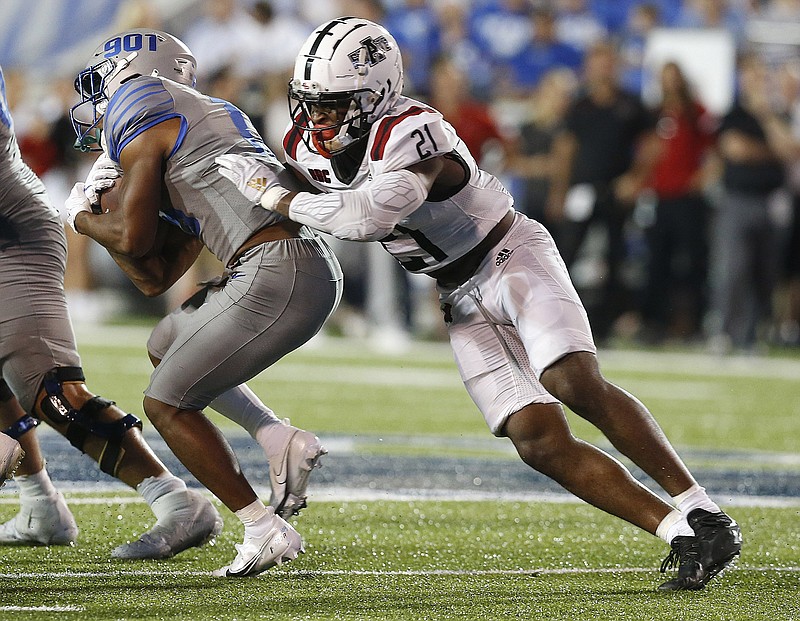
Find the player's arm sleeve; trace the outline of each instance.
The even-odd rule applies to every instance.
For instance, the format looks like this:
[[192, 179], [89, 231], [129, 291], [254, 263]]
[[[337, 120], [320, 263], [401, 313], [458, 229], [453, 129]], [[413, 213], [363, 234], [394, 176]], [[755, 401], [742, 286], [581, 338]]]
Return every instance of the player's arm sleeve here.
[[426, 107], [413, 106], [399, 115], [384, 118], [376, 129], [369, 153], [369, 158], [380, 172], [374, 179], [353, 190], [337, 191], [329, 194], [313, 195], [303, 192], [292, 198], [289, 207], [289, 218], [330, 234], [341, 239], [368, 241], [380, 240], [390, 234], [398, 223], [419, 207], [426, 199], [441, 167], [438, 157], [452, 151], [457, 138], [438, 112]]
[[357, 189], [317, 195], [304, 192], [298, 194], [290, 201], [289, 216], [294, 221], [331, 234], [337, 238], [359, 241], [376, 241], [388, 235], [400, 221], [420, 206], [425, 199], [436, 176], [404, 169], [382, 174]]
[[178, 140], [172, 151], [179, 147], [187, 130], [187, 124], [185, 118], [175, 110], [174, 99], [160, 79], [152, 77], [141, 77], [124, 84], [116, 91], [109, 102], [104, 118], [103, 130], [107, 144], [108, 154], [115, 163], [119, 163], [122, 149], [144, 131], [162, 122], [172, 118], [181, 118], [181, 129]]

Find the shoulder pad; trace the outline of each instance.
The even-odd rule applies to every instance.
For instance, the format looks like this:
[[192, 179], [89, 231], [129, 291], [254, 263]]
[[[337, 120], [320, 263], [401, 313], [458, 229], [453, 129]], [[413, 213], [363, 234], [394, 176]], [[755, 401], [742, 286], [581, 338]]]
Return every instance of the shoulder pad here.
[[407, 167], [420, 161], [452, 151], [454, 144], [452, 132], [448, 132], [441, 114], [429, 107], [414, 105], [397, 115], [384, 117], [373, 130], [369, 153], [371, 162], [383, 161], [385, 170], [395, 170]]
[[165, 87], [161, 79], [154, 77], [139, 77], [123, 84], [111, 98], [104, 116], [103, 130], [106, 135], [108, 153], [112, 160], [118, 163], [122, 149], [139, 134], [153, 126], [170, 118], [182, 116], [175, 110], [173, 96]]

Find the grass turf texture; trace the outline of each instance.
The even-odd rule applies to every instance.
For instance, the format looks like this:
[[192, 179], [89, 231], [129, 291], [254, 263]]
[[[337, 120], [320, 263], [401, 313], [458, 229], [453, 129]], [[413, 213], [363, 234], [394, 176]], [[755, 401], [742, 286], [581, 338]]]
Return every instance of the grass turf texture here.
[[[289, 355], [248, 383], [279, 415], [320, 434], [440, 436], [492, 439], [482, 417], [462, 386], [448, 344], [416, 344], [409, 351], [393, 356], [381, 355], [356, 342], [332, 338], [315, 347], [304, 347]], [[797, 448], [800, 435], [800, 358], [748, 358], [730, 359], [677, 353], [601, 351], [599, 360], [607, 377], [644, 401], [676, 447], [745, 452], [788, 452], [796, 455], [789, 465], [798, 465]], [[97, 393], [117, 401], [123, 408], [141, 416], [142, 391], [146, 387], [151, 368], [146, 356], [145, 343], [150, 330], [143, 328], [123, 330], [101, 328], [77, 335], [89, 386]], [[608, 444], [594, 427], [569, 413], [575, 434], [589, 442]], [[210, 414], [222, 426], [234, 426], [229, 421]], [[496, 441], [499, 451], [505, 450], [504, 441]], [[446, 442], [439, 449], [447, 451]]]
[[[745, 533], [744, 554], [737, 566], [700, 592], [663, 594], [654, 590], [664, 580], [657, 569], [668, 548], [659, 540], [585, 505], [566, 503], [412, 501], [408, 502], [315, 502], [313, 480], [311, 505], [295, 523], [306, 540], [308, 554], [255, 580], [231, 581], [211, 578], [207, 573], [231, 561], [242, 528], [225, 508], [226, 529], [215, 546], [186, 552], [163, 562], [112, 562], [110, 549], [149, 528], [153, 519], [145, 504], [117, 502], [81, 504], [82, 493], [67, 495], [82, 531], [77, 548], [0, 548], [0, 619], [190, 619], [194, 621], [266, 619], [420, 620], [539, 619], [800, 620], [797, 592], [800, 579], [800, 505], [782, 508], [737, 507], [732, 511]], [[404, 354], [387, 358], [351, 342], [333, 340], [289, 355], [250, 384], [279, 415], [322, 435], [365, 438], [360, 450], [379, 454], [502, 455], [516, 460], [506, 440], [493, 439], [462, 386], [446, 344], [417, 345]], [[600, 357], [606, 376], [643, 399], [688, 462], [714, 463], [724, 451], [727, 467], [798, 470], [797, 440], [800, 436], [799, 359], [721, 360], [675, 353], [603, 352]], [[90, 388], [138, 415], [150, 368], [145, 353], [146, 329], [95, 329], [77, 334]], [[596, 429], [571, 416], [576, 436], [608, 446]], [[17, 511], [14, 502], [0, 504], [0, 520], [9, 519]], [[233, 425], [215, 415], [213, 420], [230, 429]]]
[[[701, 592], [662, 594], [654, 590], [663, 579], [656, 568], [667, 551], [663, 543], [586, 505], [506, 502], [445, 502], [439, 501], [314, 503], [294, 522], [306, 538], [307, 553], [294, 562], [251, 580], [219, 580], [205, 573], [229, 561], [242, 528], [223, 508], [227, 528], [214, 546], [190, 550], [170, 560], [158, 562], [110, 561], [109, 550], [152, 522], [143, 503], [120, 504], [111, 498], [107, 504], [72, 504], [83, 533], [76, 548], [7, 548], [0, 562], [0, 619], [51, 619], [57, 606], [59, 619], [225, 619], [329, 619], [378, 620], [467, 619], [685, 619], [768, 620], [796, 618], [800, 547], [800, 508], [736, 508], [736, 515], [748, 536], [742, 560]], [[2, 506], [1, 520], [13, 514], [13, 507]], [[11, 611], [9, 605], [43, 610]]]

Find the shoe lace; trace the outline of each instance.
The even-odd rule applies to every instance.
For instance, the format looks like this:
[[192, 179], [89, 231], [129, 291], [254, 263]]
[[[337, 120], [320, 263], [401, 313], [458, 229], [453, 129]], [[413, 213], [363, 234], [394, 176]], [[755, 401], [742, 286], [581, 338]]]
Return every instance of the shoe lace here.
[[670, 552], [661, 565], [660, 572], [664, 573], [668, 570], [690, 562], [695, 562], [699, 563], [699, 548], [695, 537], [685, 536], [678, 536], [673, 540]]

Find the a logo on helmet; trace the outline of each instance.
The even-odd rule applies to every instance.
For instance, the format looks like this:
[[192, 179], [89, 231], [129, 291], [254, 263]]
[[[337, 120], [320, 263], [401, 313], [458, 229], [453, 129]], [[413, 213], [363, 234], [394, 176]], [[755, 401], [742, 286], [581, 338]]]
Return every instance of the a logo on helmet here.
[[360, 41], [362, 46], [348, 54], [348, 55], [355, 69], [365, 65], [371, 67], [386, 59], [386, 52], [389, 52], [392, 48], [385, 36], [380, 36], [376, 38], [368, 37]]

